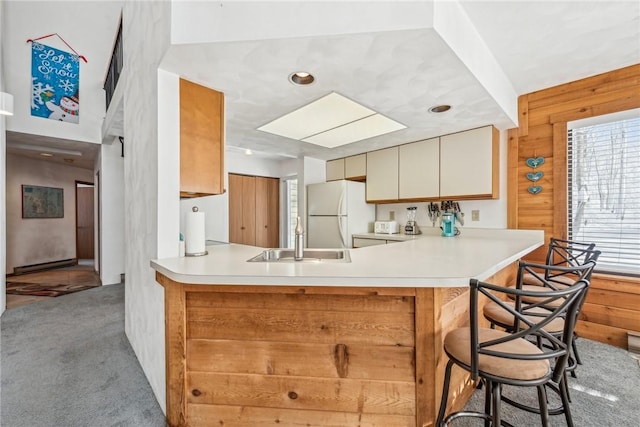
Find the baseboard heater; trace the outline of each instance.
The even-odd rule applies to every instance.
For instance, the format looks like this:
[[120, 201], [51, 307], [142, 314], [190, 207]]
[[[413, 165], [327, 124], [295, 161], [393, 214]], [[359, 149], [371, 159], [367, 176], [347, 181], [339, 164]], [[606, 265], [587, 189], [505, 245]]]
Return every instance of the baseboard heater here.
[[627, 333], [628, 337], [628, 351], [633, 353], [640, 354], [640, 333], [636, 332], [632, 332], [630, 331]]
[[70, 266], [73, 266], [77, 264], [77, 258], [61, 260], [43, 263], [35, 264], [24, 266], [14, 267], [14, 271], [13, 274], [16, 275], [58, 268]]

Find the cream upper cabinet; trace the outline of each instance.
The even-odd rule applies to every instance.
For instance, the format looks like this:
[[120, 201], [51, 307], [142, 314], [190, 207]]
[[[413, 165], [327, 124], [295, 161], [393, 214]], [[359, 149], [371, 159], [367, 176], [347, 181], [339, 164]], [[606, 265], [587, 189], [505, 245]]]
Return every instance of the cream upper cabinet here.
[[399, 146], [389, 148], [370, 152], [366, 154], [367, 179], [366, 184], [366, 198], [368, 202], [379, 201], [394, 201], [398, 199], [398, 194], [399, 164], [398, 160]]
[[461, 199], [498, 198], [499, 178], [498, 174], [499, 162], [499, 131], [492, 126], [483, 127], [440, 137], [440, 199]]
[[439, 167], [439, 138], [435, 138], [399, 146], [399, 199], [410, 199], [439, 198], [439, 193], [440, 172]]
[[330, 181], [341, 180], [345, 178], [345, 161], [344, 157], [339, 159], [331, 160], [326, 162], [326, 181]]
[[365, 180], [367, 173], [367, 165], [366, 154], [362, 154], [346, 157], [344, 160], [344, 171], [345, 179], [358, 180]]

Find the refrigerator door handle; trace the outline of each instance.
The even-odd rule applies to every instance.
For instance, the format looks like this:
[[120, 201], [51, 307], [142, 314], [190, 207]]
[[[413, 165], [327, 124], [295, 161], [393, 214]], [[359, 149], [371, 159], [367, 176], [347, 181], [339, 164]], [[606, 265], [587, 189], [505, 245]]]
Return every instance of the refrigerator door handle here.
[[340, 238], [342, 242], [343, 246], [343, 248], [347, 248], [348, 246], [345, 237], [345, 233], [343, 229], [343, 221], [344, 217], [340, 216], [337, 216], [339, 235], [340, 233]]

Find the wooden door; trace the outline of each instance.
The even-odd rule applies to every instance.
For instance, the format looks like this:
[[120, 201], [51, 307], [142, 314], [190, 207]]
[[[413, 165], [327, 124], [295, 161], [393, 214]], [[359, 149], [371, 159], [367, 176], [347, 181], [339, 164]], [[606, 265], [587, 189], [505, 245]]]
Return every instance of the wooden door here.
[[263, 247], [279, 247], [279, 179], [275, 178], [256, 177], [256, 245]]
[[256, 245], [256, 239], [255, 215], [256, 206], [255, 198], [256, 190], [256, 184], [255, 177], [233, 174], [229, 174], [229, 241], [233, 243], [238, 243], [250, 245]]
[[94, 189], [93, 185], [89, 185], [77, 184], [76, 189], [76, 257], [79, 259], [94, 259]]

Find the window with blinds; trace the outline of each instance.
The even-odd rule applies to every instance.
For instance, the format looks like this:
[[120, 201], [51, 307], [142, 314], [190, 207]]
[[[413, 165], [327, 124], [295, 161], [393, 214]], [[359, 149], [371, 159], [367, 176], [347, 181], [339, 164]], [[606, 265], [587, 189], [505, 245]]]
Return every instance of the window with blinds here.
[[568, 235], [570, 240], [593, 242], [602, 253], [598, 261], [597, 272], [640, 276], [640, 114], [635, 113], [629, 118], [586, 126], [570, 128], [568, 132], [568, 187], [569, 192]]

